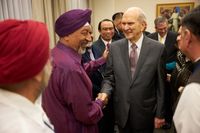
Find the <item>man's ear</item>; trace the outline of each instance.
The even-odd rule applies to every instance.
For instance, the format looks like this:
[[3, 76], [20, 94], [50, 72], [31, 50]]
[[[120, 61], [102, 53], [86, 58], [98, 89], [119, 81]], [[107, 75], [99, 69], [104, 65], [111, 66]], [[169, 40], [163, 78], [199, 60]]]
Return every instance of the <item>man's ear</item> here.
[[142, 22], [141, 25], [142, 26], [141, 31], [143, 32], [144, 31], [146, 26], [146, 22]]
[[184, 35], [185, 33], [185, 40], [188, 48], [189, 47], [190, 47], [192, 40], [192, 32], [191, 34], [190, 30], [186, 29]]
[[70, 40], [69, 39], [69, 36], [65, 36], [62, 38], [66, 41]]
[[41, 82], [43, 79], [44, 70], [41, 71], [41, 72], [36, 75], [33, 79], [38, 82]]

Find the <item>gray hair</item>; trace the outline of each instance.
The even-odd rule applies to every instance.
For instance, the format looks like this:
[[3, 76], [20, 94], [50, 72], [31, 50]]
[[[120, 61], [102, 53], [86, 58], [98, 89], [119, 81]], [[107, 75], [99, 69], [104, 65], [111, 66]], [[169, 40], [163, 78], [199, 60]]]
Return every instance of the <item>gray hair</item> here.
[[154, 21], [155, 26], [156, 25], [160, 23], [164, 23], [164, 22], [168, 23], [168, 21], [166, 17], [162, 16], [158, 16]]
[[138, 13], [138, 21], [143, 22], [147, 23], [146, 22], [146, 14], [145, 13], [141, 8], [137, 7], [132, 7], [128, 8], [126, 12], [129, 11], [133, 11]]

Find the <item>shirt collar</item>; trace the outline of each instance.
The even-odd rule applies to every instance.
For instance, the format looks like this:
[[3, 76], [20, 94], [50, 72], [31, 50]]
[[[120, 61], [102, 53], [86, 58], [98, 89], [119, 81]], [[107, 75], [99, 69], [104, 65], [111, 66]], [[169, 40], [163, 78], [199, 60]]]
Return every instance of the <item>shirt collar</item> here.
[[163, 36], [165, 37], [162, 37], [160, 36], [158, 32], [158, 42], [160, 38], [162, 38], [163, 40], [167, 40], [166, 39], [168, 32]]
[[194, 62], [196, 62], [200, 61], [200, 57], [197, 58], [197, 60], [196, 58]]
[[112, 38], [110, 41], [106, 41], [101, 37], [102, 40], [105, 45], [109, 44], [107, 43], [111, 44], [112, 42]]
[[[141, 50], [143, 38], [144, 38], [144, 35], [142, 34], [138, 41], [135, 43], [137, 47], [138, 50]], [[129, 48], [129, 50], [132, 44], [130, 40], [128, 40]]]

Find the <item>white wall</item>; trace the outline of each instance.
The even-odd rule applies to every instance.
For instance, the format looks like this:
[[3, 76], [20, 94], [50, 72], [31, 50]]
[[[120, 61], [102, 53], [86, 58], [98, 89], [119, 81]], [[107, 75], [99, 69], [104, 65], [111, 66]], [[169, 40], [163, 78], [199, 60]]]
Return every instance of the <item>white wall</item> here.
[[92, 24], [94, 28], [94, 35], [96, 40], [99, 34], [97, 28], [99, 21], [105, 18], [111, 19], [112, 15], [116, 12], [120, 11], [124, 11], [128, 8], [134, 6], [141, 7], [146, 14], [148, 26], [147, 31], [154, 32], [154, 24], [153, 22], [156, 16], [156, 5], [159, 4], [168, 3], [172, 3], [191, 2], [195, 2], [195, 6], [200, 4], [200, 0], [90, 0], [90, 7], [92, 8], [93, 14]]

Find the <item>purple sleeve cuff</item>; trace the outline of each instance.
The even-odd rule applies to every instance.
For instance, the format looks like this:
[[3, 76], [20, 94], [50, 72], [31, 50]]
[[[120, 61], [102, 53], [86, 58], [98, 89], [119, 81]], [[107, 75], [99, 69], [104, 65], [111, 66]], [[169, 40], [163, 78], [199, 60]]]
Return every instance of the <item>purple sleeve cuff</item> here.
[[101, 57], [97, 59], [96, 62], [101, 65], [105, 64], [106, 63], [106, 59], [102, 57]]
[[104, 103], [99, 99], [98, 98], [95, 102], [102, 108], [104, 107]]

